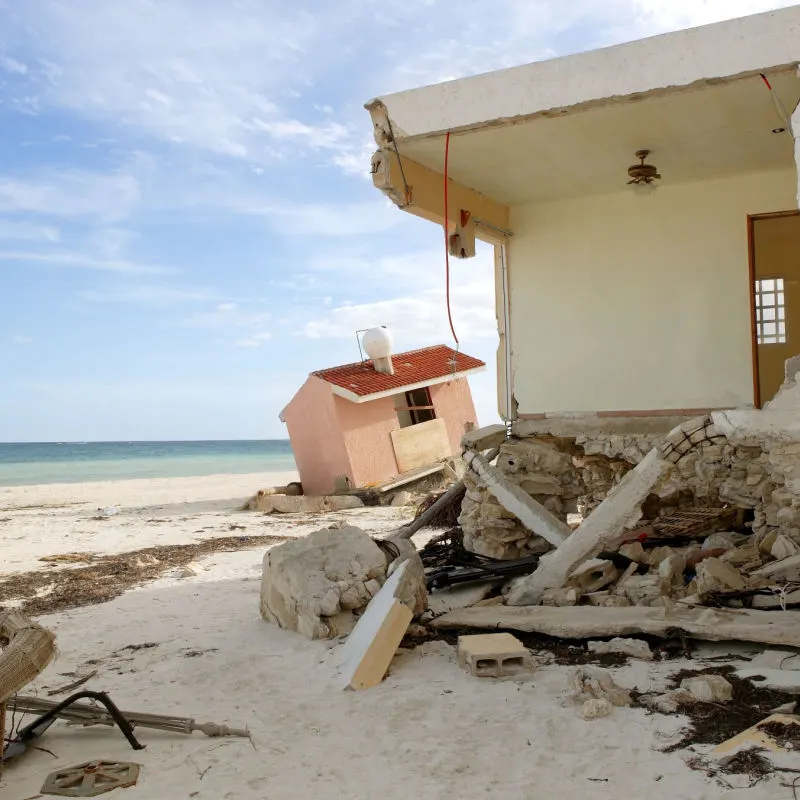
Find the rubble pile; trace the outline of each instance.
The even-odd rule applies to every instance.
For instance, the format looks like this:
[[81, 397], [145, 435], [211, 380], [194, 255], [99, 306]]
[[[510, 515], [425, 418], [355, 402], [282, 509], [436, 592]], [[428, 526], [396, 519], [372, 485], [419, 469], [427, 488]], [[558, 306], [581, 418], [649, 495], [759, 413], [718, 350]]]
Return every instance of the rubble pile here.
[[[562, 520], [575, 511], [587, 517], [653, 448], [660, 450], [673, 464], [672, 470], [641, 506], [647, 519], [697, 507], [734, 507], [747, 513], [748, 528], [752, 533], [770, 537], [774, 534], [800, 546], [800, 434], [790, 426], [800, 424], [800, 390], [791, 360], [787, 365], [787, 379], [777, 397], [762, 411], [723, 412], [690, 420], [666, 435], [586, 435], [573, 438], [542, 436], [510, 440], [502, 445], [497, 467], [501, 474]], [[499, 504], [483, 482], [475, 474], [467, 474], [467, 493], [459, 520], [464, 532], [465, 547], [470, 551], [498, 559], [514, 559], [532, 553], [542, 554], [552, 548]]]
[[[568, 514], [578, 512], [578, 498], [586, 492], [578, 470], [574, 463], [574, 453], [568, 442], [539, 439], [527, 439], [507, 442], [501, 446], [496, 465], [501, 474], [517, 485], [554, 515], [566, 523]], [[515, 515], [503, 507], [473, 472], [467, 472], [464, 478], [466, 492], [458, 521], [464, 533], [464, 546], [470, 552], [491, 558], [509, 560], [545, 553], [552, 547], [547, 541], [525, 528]]]

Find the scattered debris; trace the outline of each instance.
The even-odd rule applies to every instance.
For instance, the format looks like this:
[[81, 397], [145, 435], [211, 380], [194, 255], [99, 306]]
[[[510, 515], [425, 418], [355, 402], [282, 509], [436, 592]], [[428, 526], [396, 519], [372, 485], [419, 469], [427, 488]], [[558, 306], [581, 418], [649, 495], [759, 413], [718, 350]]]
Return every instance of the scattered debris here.
[[459, 664], [474, 676], [496, 678], [517, 676], [521, 674], [533, 672], [534, 666], [530, 653], [517, 638], [507, 633], [460, 636], [458, 642], [458, 652]]
[[[416, 509], [414, 520], [418, 520], [431, 509], [432, 513], [427, 515], [425, 519], [424, 527], [435, 528], [452, 528], [458, 525], [458, 518], [466, 490], [462, 481], [454, 485], [455, 491], [450, 490], [428, 495]], [[398, 504], [393, 501], [392, 505]]]
[[[97, 706], [79, 702], [78, 698], [85, 697], [97, 698], [94, 693], [82, 693], [67, 703], [57, 703], [34, 697], [17, 696], [9, 700], [9, 708], [25, 714], [53, 714], [57, 718], [86, 727], [95, 725], [112, 726], [117, 722], [110, 709], [105, 711]], [[214, 723], [198, 723], [192, 718], [177, 717], [139, 712], [119, 711], [121, 717], [135, 727], [152, 729], [186, 735], [199, 731], [209, 737], [251, 737], [247, 729], [238, 729]]]
[[[145, 747], [139, 743], [134, 734], [132, 724], [119, 710], [105, 692], [96, 692], [85, 691], [72, 695], [60, 703], [53, 703], [42, 700], [36, 702], [50, 706], [41, 715], [19, 731], [14, 738], [10, 740], [4, 749], [0, 761], [5, 762], [24, 754], [33, 741], [39, 739], [66, 710], [80, 699], [89, 698], [102, 704], [107, 710], [106, 718], [110, 720], [109, 724], [116, 724], [124, 735], [134, 750], [141, 750]], [[8, 700], [8, 706], [19, 710], [19, 697]], [[103, 724], [89, 722], [88, 724]]]
[[301, 495], [287, 495], [275, 494], [257, 496], [249, 503], [249, 509], [266, 513], [316, 513], [321, 514], [347, 510], [364, 507], [364, 502], [358, 497], [354, 495], [336, 495], [316, 497]]
[[74, 690], [82, 686], [98, 674], [96, 669], [92, 671], [68, 684], [48, 691], [47, 696], [53, 696], [66, 693]]
[[137, 784], [140, 770], [140, 764], [103, 760], [85, 763], [77, 766], [62, 768], [48, 775], [40, 791], [43, 794], [68, 797], [92, 797], [121, 788], [128, 788]]

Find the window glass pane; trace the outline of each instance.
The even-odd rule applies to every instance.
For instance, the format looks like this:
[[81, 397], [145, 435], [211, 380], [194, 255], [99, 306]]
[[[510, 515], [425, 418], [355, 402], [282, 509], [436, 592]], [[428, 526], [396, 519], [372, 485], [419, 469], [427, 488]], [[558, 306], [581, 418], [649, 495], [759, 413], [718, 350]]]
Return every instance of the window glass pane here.
[[781, 292], [784, 288], [784, 278], [780, 278], [776, 280], [776, 288]]
[[763, 319], [766, 320], [771, 321], [776, 319], [776, 313], [777, 309], [773, 307], [768, 308], [764, 308], [762, 314], [763, 312]]
[[761, 306], [775, 306], [776, 296], [774, 293], [763, 293], [762, 295], [762, 299]]
[[775, 280], [763, 280], [759, 282], [761, 291], [775, 291]]
[[763, 328], [765, 335], [775, 335], [777, 332], [776, 328], [776, 324], [774, 323], [764, 323]]

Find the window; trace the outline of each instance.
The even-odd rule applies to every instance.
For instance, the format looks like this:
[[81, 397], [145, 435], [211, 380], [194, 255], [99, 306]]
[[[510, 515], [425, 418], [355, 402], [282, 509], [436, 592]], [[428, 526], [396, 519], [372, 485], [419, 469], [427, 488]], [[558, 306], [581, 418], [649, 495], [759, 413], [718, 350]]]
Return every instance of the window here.
[[426, 387], [395, 396], [395, 404], [401, 428], [429, 421], [435, 419], [435, 412], [429, 389]]
[[786, 343], [786, 328], [784, 278], [774, 278], [772, 279], [760, 279], [755, 282], [755, 304], [757, 343], [761, 345]]

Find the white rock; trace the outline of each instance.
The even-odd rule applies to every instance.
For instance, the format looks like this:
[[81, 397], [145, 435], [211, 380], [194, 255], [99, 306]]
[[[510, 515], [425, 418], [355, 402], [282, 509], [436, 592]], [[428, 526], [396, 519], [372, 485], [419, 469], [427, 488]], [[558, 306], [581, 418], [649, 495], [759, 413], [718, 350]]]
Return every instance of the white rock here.
[[613, 704], [606, 698], [588, 699], [582, 706], [579, 713], [581, 718], [585, 720], [591, 720], [609, 716], [613, 711]]
[[355, 621], [353, 611], [365, 607], [373, 595], [365, 585], [371, 581], [384, 582], [387, 567], [385, 554], [368, 534], [354, 527], [345, 527], [338, 530], [320, 530], [304, 538], [286, 542], [271, 549], [264, 557], [261, 593], [261, 613], [264, 618], [285, 628], [294, 630], [311, 639], [327, 638], [349, 632]]
[[629, 692], [615, 683], [608, 671], [602, 669], [587, 667], [576, 667], [569, 676], [569, 688], [573, 697], [582, 702], [593, 699], [605, 699], [614, 706], [625, 707], [632, 705], [632, 700]]
[[698, 701], [707, 703], [716, 702], [723, 703], [729, 701], [732, 696], [732, 686], [722, 675], [699, 675], [694, 677], [684, 679], [681, 683], [681, 688], [686, 690]]
[[614, 653], [626, 655], [631, 657], [649, 661], [653, 659], [653, 654], [647, 642], [637, 639], [615, 638], [607, 642], [590, 641], [587, 646], [589, 651], [598, 654], [605, 654]]

